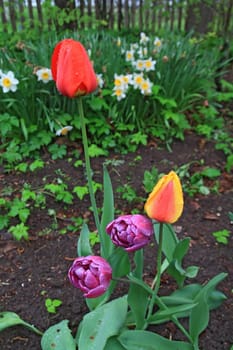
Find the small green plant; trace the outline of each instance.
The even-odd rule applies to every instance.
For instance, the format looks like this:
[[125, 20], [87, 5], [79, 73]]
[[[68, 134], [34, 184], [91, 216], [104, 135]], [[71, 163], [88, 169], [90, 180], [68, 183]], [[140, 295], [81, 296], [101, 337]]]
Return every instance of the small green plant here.
[[62, 301], [58, 299], [56, 299], [46, 298], [45, 303], [46, 308], [48, 313], [55, 313], [57, 312], [57, 308], [62, 305]]
[[212, 233], [212, 234], [215, 238], [218, 243], [221, 243], [226, 245], [227, 243], [228, 245], [228, 239], [230, 235], [230, 231], [225, 229], [221, 230], [220, 230]]
[[13, 237], [17, 240], [19, 241], [20, 240], [23, 238], [26, 240], [28, 240], [29, 237], [28, 232], [29, 227], [27, 226], [22, 222], [21, 223], [14, 226], [12, 226], [9, 228], [9, 232], [12, 233]]
[[53, 183], [47, 184], [44, 186], [44, 190], [47, 191], [51, 192], [55, 197], [57, 201], [61, 201], [67, 204], [71, 204], [73, 201], [73, 196], [68, 189], [68, 187], [63, 181], [58, 179], [57, 182], [58, 183]]
[[84, 196], [88, 194], [88, 187], [86, 186], [75, 186], [73, 189], [73, 191], [77, 196], [81, 201], [84, 197]]
[[[186, 193], [191, 197], [197, 194], [208, 195], [212, 190], [217, 192], [218, 188], [218, 183], [216, 179], [221, 175], [221, 171], [219, 169], [211, 167], [206, 167], [199, 171], [197, 171], [191, 174], [191, 166], [195, 164], [203, 166], [203, 161], [198, 162], [195, 161], [188, 163], [181, 166], [176, 170], [182, 180], [183, 184], [183, 188]], [[208, 187], [205, 183], [205, 179], [212, 180], [211, 187]]]
[[100, 243], [100, 239], [97, 233], [95, 232], [90, 232], [89, 236], [89, 240], [91, 247], [94, 247], [95, 244]]
[[127, 202], [131, 203], [136, 200], [137, 196], [136, 192], [133, 188], [133, 187], [128, 184], [124, 184], [123, 186], [118, 186], [116, 190], [116, 192], [121, 194], [122, 199], [126, 200]]
[[157, 183], [159, 175], [158, 173], [158, 169], [154, 166], [153, 166], [150, 171], [148, 170], [147, 169], [144, 173], [143, 183], [146, 193], [150, 193], [151, 192], [153, 188], [155, 183]]
[[82, 217], [74, 217], [70, 218], [70, 220], [71, 223], [67, 225], [67, 230], [74, 232], [78, 232], [80, 231], [82, 226], [83, 226], [84, 222]]

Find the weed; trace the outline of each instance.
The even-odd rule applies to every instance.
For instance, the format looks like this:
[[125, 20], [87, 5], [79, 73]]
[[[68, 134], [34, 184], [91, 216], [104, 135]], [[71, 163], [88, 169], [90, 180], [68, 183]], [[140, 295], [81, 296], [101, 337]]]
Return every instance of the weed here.
[[[219, 169], [211, 167], [205, 167], [203, 170], [199, 171], [194, 172], [196, 173], [191, 174], [190, 170], [191, 166], [192, 165], [196, 163], [197, 164], [203, 165], [203, 161], [197, 162], [194, 161], [183, 165], [178, 168], [177, 169], [177, 173], [180, 177], [182, 181], [184, 193], [185, 191], [189, 196], [193, 197], [195, 195], [199, 193], [200, 194], [207, 195], [211, 192], [209, 191], [213, 191], [217, 192], [218, 190], [218, 183], [216, 179], [220, 176], [221, 173]], [[210, 188], [205, 184], [205, 180], [206, 178], [211, 180], [215, 182], [211, 184], [211, 188]]]
[[57, 308], [62, 305], [62, 301], [58, 299], [54, 299], [46, 298], [45, 303], [46, 308], [48, 313], [55, 313], [57, 312]]
[[12, 226], [9, 228], [9, 232], [12, 233], [13, 237], [17, 240], [19, 241], [20, 240], [23, 238], [26, 240], [28, 240], [29, 236], [28, 235], [28, 231], [29, 227], [27, 226], [22, 222], [21, 223], [14, 226]]
[[122, 199], [123, 199], [131, 203], [137, 199], [137, 195], [135, 191], [129, 184], [125, 184], [125, 185], [117, 187], [116, 192], [121, 194]]
[[149, 170], [146, 170], [144, 173], [143, 183], [144, 187], [146, 193], [150, 193], [153, 189], [158, 180], [159, 176], [158, 170], [154, 165], [149, 172]]
[[230, 231], [225, 229], [218, 231], [212, 233], [212, 234], [215, 238], [218, 243], [221, 243], [226, 245], [227, 243], [228, 245], [228, 238], [230, 235]]

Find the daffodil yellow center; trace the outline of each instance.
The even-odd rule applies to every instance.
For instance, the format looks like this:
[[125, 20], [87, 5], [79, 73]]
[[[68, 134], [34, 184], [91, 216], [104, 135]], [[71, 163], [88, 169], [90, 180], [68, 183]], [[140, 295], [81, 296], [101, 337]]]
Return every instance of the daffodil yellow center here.
[[10, 79], [6, 77], [4, 79], [3, 77], [2, 83], [4, 87], [9, 88], [12, 84]]
[[42, 75], [42, 79], [44, 80], [48, 80], [49, 79], [49, 75], [48, 72], [43, 72]]
[[152, 65], [151, 61], [146, 61], [145, 64], [147, 68], [150, 68]]
[[141, 79], [143, 78], [139, 76], [135, 78], [135, 81], [137, 84], [141, 84], [143, 79]]
[[122, 94], [122, 90], [118, 89], [115, 91], [116, 96], [121, 96]]
[[143, 82], [141, 85], [141, 89], [144, 90], [148, 90], [149, 86], [148, 82]]
[[122, 83], [123, 82], [119, 79], [115, 79], [114, 84], [116, 86], [120, 86]]

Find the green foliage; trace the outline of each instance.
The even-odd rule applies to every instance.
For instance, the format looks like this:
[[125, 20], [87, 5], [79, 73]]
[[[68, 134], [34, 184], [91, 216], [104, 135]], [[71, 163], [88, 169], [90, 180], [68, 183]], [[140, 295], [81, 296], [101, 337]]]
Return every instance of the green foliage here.
[[[194, 161], [189, 163], [188, 163], [181, 166], [177, 169], [177, 173], [181, 179], [184, 192], [186, 192], [189, 196], [193, 197], [195, 194], [199, 193], [204, 195], [208, 195], [211, 191], [218, 191], [218, 182], [217, 180], [221, 173], [219, 169], [211, 167], [205, 167], [201, 170], [199, 171], [195, 171], [192, 175], [191, 172], [191, 166], [197, 162]], [[212, 181], [211, 186], [212, 187], [208, 187], [205, 183], [205, 179], [209, 179]], [[201, 161], [199, 165], [203, 165]]]
[[55, 183], [47, 184], [44, 186], [44, 190], [48, 191], [55, 195], [55, 199], [58, 201], [61, 201], [67, 204], [71, 204], [73, 201], [73, 195], [67, 190], [68, 186], [64, 183], [63, 182], [61, 183]]
[[[90, 52], [90, 56], [94, 63], [94, 67], [97, 74], [103, 74], [104, 86], [91, 95], [86, 97], [85, 111], [92, 146], [90, 146], [93, 156], [106, 155], [108, 151], [112, 149], [122, 152], [135, 151], [139, 145], [146, 145], [150, 136], [158, 138], [169, 146], [174, 138], [184, 139], [184, 132], [191, 127], [190, 118], [187, 118], [186, 111], [196, 109], [193, 118], [195, 119], [197, 132], [209, 138], [216, 135], [216, 131], [222, 129], [223, 121], [220, 117], [216, 118], [217, 109], [210, 104], [208, 108], [201, 106], [204, 100], [223, 101], [232, 93], [232, 85], [222, 80], [223, 92], [216, 94], [213, 89], [216, 69], [219, 55], [218, 48], [213, 45], [208, 50], [204, 50], [203, 42], [192, 40], [190, 35], [184, 37], [180, 35], [168, 34], [161, 38], [162, 45], [158, 50], [154, 50], [152, 35], [145, 47], [148, 54], [142, 58], [152, 57], [156, 62], [155, 70], [144, 74], [152, 81], [152, 95], [144, 95], [132, 87], [124, 100], [119, 101], [113, 96], [114, 74], [136, 73], [135, 68], [125, 59], [125, 52], [134, 44], [144, 47], [139, 42], [139, 35], [121, 37], [121, 47], [117, 46], [117, 37], [114, 33], [86, 31], [88, 32], [71, 33], [73, 38], [81, 41]], [[57, 92], [53, 80], [45, 84], [37, 79], [35, 72], [37, 67], [49, 67], [52, 51], [56, 43], [64, 37], [64, 33], [58, 34], [50, 30], [48, 34], [40, 33], [40, 43], [34, 38], [29, 38], [17, 48], [9, 46], [0, 52], [1, 65], [2, 72], [13, 71], [19, 82], [16, 92], [0, 93], [0, 114], [1, 140], [3, 153], [1, 161], [10, 169], [25, 158], [32, 155], [38, 157], [38, 152], [43, 146], [48, 146], [54, 160], [65, 157], [67, 153], [67, 145], [54, 143], [54, 133], [63, 126], [70, 125], [74, 127], [68, 138], [76, 141], [81, 139], [80, 123], [77, 113], [77, 107], [74, 99], [68, 99]], [[51, 26], [57, 14], [49, 3], [45, 1], [44, 8], [51, 12]], [[227, 169], [231, 169], [231, 156], [228, 160]], [[62, 11], [60, 19], [65, 18]]]
[[152, 191], [155, 185], [158, 181], [159, 173], [158, 175], [158, 170], [154, 165], [149, 172], [149, 170], [145, 170], [144, 174], [143, 183], [146, 194], [147, 193], [153, 192]]
[[9, 228], [9, 232], [12, 233], [13, 237], [18, 241], [24, 238], [26, 240], [28, 240], [29, 237], [28, 232], [29, 227], [27, 226], [25, 226], [24, 222], [21, 222], [21, 223], [14, 226], [12, 226]]
[[221, 243], [226, 245], [227, 243], [228, 245], [228, 239], [230, 235], [230, 231], [225, 229], [221, 230], [220, 230], [212, 233], [212, 234], [215, 238], [218, 243]]
[[56, 313], [57, 311], [57, 309], [60, 305], [61, 307], [62, 301], [58, 299], [56, 299], [46, 298], [45, 303], [46, 308], [49, 313]]
[[58, 159], [62, 159], [66, 154], [67, 152], [66, 145], [63, 145], [53, 144], [48, 147], [49, 152], [52, 154], [52, 159], [54, 160]]
[[54, 349], [61, 350], [65, 348], [69, 349], [70, 350], [75, 350], [76, 348], [75, 342], [72, 336], [71, 331], [68, 326], [68, 320], [64, 320], [54, 325], [48, 329], [44, 332], [41, 341], [41, 346], [42, 350], [50, 350]]
[[32, 325], [22, 320], [16, 313], [12, 312], [1, 312], [0, 315], [0, 331], [1, 331], [9, 327], [20, 325], [25, 326], [25, 327], [39, 335], [42, 335], [42, 332]]
[[129, 202], [130, 203], [136, 200], [137, 196], [136, 192], [135, 191], [132, 186], [128, 185], [130, 184], [124, 184], [126, 185], [118, 186], [118, 187], [116, 191], [117, 192], [121, 194], [121, 198]]
[[[127, 299], [125, 296], [114, 300], [108, 303], [85, 315], [80, 330], [77, 334], [76, 339], [76, 343], [79, 349], [88, 349], [92, 347], [96, 349], [104, 349], [106, 343], [108, 339], [115, 335], [117, 335], [121, 328], [123, 327], [126, 316], [127, 310]], [[109, 321], [111, 317], [111, 323]]]

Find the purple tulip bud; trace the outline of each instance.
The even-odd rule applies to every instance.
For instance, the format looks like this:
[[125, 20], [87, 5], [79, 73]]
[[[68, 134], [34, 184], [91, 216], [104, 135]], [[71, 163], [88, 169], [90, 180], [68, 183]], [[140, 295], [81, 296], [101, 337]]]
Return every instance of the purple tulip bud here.
[[119, 217], [108, 224], [106, 228], [106, 232], [110, 235], [112, 241], [115, 245], [123, 247], [126, 251], [131, 252], [139, 249], [148, 244], [150, 238], [153, 233], [153, 228], [152, 221], [148, 218], [142, 215], [137, 214], [135, 215], [124, 215]]
[[97, 256], [88, 256], [84, 257], [80, 257], [75, 259], [72, 265], [69, 270], [68, 275], [70, 282], [77, 288], [81, 289], [84, 293], [84, 297], [89, 298], [94, 298], [99, 296], [103, 294], [107, 289], [110, 283], [112, 276], [112, 268], [106, 260], [101, 257]]

